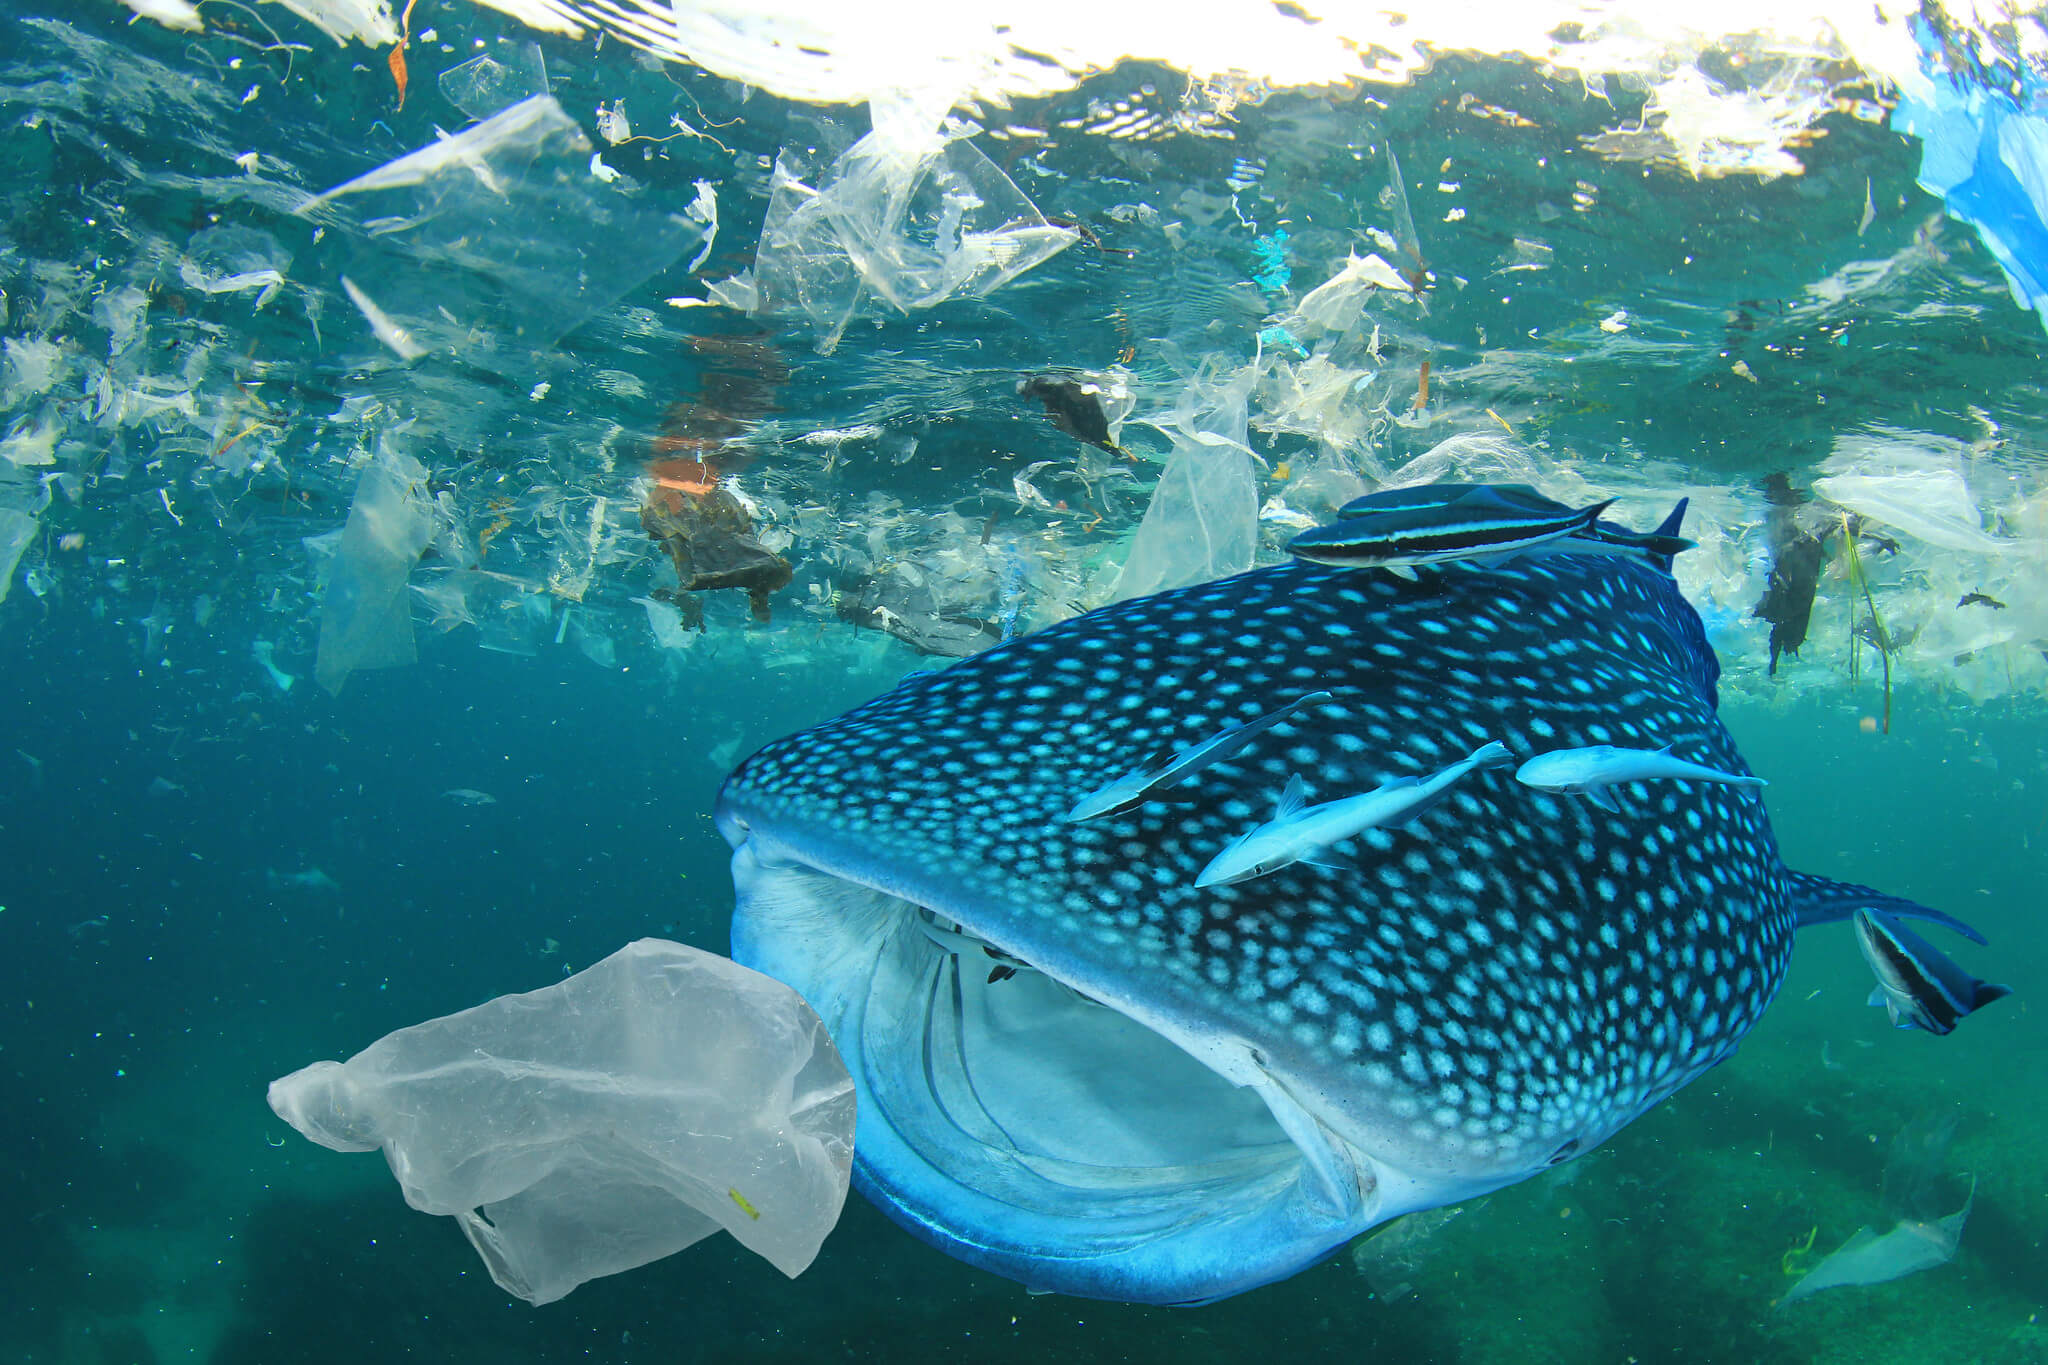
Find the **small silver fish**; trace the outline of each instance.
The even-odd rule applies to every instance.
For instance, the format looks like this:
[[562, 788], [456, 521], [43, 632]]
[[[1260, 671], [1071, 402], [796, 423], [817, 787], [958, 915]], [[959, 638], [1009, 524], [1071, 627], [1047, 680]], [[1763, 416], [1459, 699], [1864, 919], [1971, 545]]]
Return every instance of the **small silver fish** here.
[[1672, 756], [1671, 744], [1654, 750], [1595, 745], [1554, 751], [1535, 756], [1522, 764], [1514, 776], [1523, 784], [1552, 793], [1580, 796], [1607, 810], [1618, 810], [1613, 797], [1605, 788], [1616, 783], [1662, 779], [1705, 781], [1748, 787], [1766, 786], [1764, 779], [1721, 771]]
[[1303, 708], [1332, 701], [1330, 692], [1311, 692], [1278, 709], [1227, 730], [1176, 753], [1162, 763], [1127, 773], [1078, 801], [1062, 818], [1069, 823], [1122, 813], [1152, 799], [1201, 770], [1240, 751], [1258, 735]]
[[1962, 1018], [1987, 1004], [2011, 994], [2009, 987], [1977, 979], [1889, 914], [1866, 908], [1855, 912], [1854, 925], [1858, 945], [1878, 980], [1867, 1003], [1885, 1008], [1893, 1025], [1902, 1029], [1919, 1028], [1938, 1035], [1948, 1035]]
[[497, 804], [497, 797], [478, 789], [458, 788], [441, 792], [442, 797], [466, 806], [485, 806]]
[[1234, 883], [1265, 875], [1300, 860], [1314, 862], [1319, 851], [1373, 827], [1403, 825], [1435, 805], [1454, 783], [1475, 768], [1512, 762], [1512, 753], [1496, 740], [1425, 778], [1406, 776], [1388, 781], [1372, 791], [1313, 806], [1305, 805], [1304, 787], [1298, 774], [1290, 779], [1273, 818], [1237, 839], [1209, 862], [1194, 881], [1197, 888]]

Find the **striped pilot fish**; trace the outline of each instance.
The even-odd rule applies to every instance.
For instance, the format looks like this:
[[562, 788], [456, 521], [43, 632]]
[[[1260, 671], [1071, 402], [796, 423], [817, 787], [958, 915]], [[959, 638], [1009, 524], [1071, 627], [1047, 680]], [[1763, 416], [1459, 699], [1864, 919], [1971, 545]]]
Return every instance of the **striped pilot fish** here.
[[1530, 554], [1638, 554], [1668, 568], [1670, 557], [1694, 544], [1678, 535], [1688, 501], [1682, 499], [1664, 523], [1651, 532], [1633, 532], [1601, 518], [1614, 499], [1576, 510], [1522, 485], [1441, 483], [1378, 491], [1344, 504], [1335, 523], [1301, 533], [1287, 547], [1297, 558], [1335, 566], [1384, 568], [1411, 578], [1418, 567], [1460, 561], [1497, 564]]
[[2011, 994], [2011, 988], [1975, 978], [1939, 950], [1881, 909], [1859, 909], [1852, 918], [1859, 948], [1878, 980], [1867, 1003], [1885, 1008], [1893, 1026], [1903, 1029], [1921, 1029], [1941, 1036], [1950, 1033], [1961, 1019], [1983, 1006]]
[[[1746, 771], [1716, 712], [1718, 666], [1696, 614], [1647, 555], [1563, 556], [1449, 568], [1416, 581], [1295, 561], [1105, 607], [906, 681], [880, 698], [754, 753], [723, 784], [715, 816], [734, 853], [733, 957], [797, 988], [826, 1022], [859, 1092], [856, 1185], [896, 1222], [936, 1247], [1037, 1290], [1168, 1305], [1212, 1300], [1295, 1274], [1386, 1219], [1467, 1199], [1570, 1162], [1731, 1054], [1781, 986], [1797, 927], [1874, 907], [1898, 917], [1933, 911], [1785, 868], [1756, 793], [1714, 782], [1655, 782], [1620, 814], [1524, 786], [1499, 766], [1464, 769], [1426, 813], [1357, 831], [1342, 863], [1300, 859], [1238, 883], [1197, 886], [1201, 869], [1269, 814], [1272, 795], [1298, 773], [1323, 798], [1441, 773], [1495, 739], [1516, 755], [1595, 745], [1678, 748], [1724, 774]], [[1170, 800], [1149, 795], [1170, 768]]]

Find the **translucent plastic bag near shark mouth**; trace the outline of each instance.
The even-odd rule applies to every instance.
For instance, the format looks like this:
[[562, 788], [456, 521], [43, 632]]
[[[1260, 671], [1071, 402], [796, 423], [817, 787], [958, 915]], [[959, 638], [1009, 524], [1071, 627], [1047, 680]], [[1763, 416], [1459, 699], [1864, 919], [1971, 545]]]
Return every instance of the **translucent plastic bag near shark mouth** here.
[[808, 1266], [841, 1212], [851, 1176], [855, 1098], [849, 1074], [814, 1011], [790, 988], [724, 958], [671, 942], [644, 938], [557, 984], [395, 1031], [344, 1063], [321, 1061], [271, 1083], [271, 1108], [309, 1139], [344, 1153], [383, 1150], [410, 1206], [457, 1220], [502, 1289], [537, 1305], [559, 1299], [587, 1280], [624, 1271], [680, 1251], [722, 1227], [792, 1278]]

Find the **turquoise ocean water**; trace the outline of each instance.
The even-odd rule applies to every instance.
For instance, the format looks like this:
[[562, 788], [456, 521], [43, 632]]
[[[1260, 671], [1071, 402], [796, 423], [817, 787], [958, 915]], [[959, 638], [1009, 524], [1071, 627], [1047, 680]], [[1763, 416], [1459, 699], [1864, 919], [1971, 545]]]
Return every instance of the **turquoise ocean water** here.
[[[903, 307], [830, 271], [775, 285], [776, 160], [816, 188], [870, 123], [860, 106], [808, 103], [587, 32], [573, 39], [458, 3], [412, 14], [402, 109], [387, 45], [340, 44], [280, 5], [202, 4], [203, 31], [183, 33], [110, 3], [8, 4], [0, 25], [0, 530], [20, 528], [0, 625], [0, 1362], [895, 1360], [2024, 1361], [2048, 1359], [2048, 933], [2048, 465], [2048, 338], [1977, 231], [1920, 186], [1922, 142], [1894, 127], [1894, 89], [1847, 62], [1709, 48], [1623, 78], [1447, 52], [1408, 82], [1285, 91], [1132, 60], [1037, 97], [960, 102], [988, 233], [1050, 232], [1062, 248], [1014, 278]], [[1280, 559], [1287, 536], [1359, 491], [1428, 477], [1528, 481], [1650, 521], [1688, 494], [1698, 546], [1678, 566], [1725, 665], [1723, 716], [1760, 776], [1787, 864], [1941, 906], [1991, 937], [1956, 956], [2016, 992], [1943, 1038], [1888, 1028], [1846, 925], [1804, 934], [1781, 995], [1735, 1058], [1573, 1164], [1442, 1215], [1396, 1224], [1286, 1282], [1200, 1309], [1141, 1308], [1027, 1293], [915, 1242], [856, 1197], [808, 1272], [792, 1282], [724, 1236], [535, 1310], [496, 1288], [452, 1223], [407, 1209], [382, 1162], [307, 1144], [264, 1105], [269, 1079], [496, 995], [544, 986], [647, 934], [723, 952], [733, 891], [709, 808], [723, 774], [760, 743], [840, 713], [903, 676], [1109, 600], [1120, 572], [1170, 582]], [[1890, 1227], [1913, 1169], [1945, 1212], [1975, 1198], [1954, 1262], [1905, 1279], [1778, 1304], [1795, 1279], [1863, 1226]], [[392, 621], [335, 625], [336, 532], [381, 469], [413, 470]], [[1676, 130], [1668, 74], [1691, 69], [1727, 95], [1822, 91], [1765, 174]], [[1247, 496], [1201, 508], [1242, 547], [1203, 558], [1154, 493], [1199, 426], [1232, 432]], [[307, 200], [538, 93], [562, 113], [540, 135], [308, 212]], [[1804, 647], [1768, 671], [1773, 507], [1829, 540]], [[1016, 385], [1039, 373], [1129, 392], [1116, 452], [1075, 439]], [[715, 302], [742, 270], [764, 291], [754, 312]], [[1378, 288], [1318, 289], [1376, 254]], [[1854, 517], [1865, 595], [1838, 528]]]

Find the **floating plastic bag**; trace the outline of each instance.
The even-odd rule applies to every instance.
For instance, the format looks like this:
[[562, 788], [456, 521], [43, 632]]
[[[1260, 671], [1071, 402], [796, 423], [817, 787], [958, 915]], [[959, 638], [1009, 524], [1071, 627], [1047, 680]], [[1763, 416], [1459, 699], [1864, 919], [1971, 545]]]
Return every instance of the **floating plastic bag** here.
[[437, 83], [443, 97], [473, 119], [482, 120], [529, 96], [548, 94], [548, 83], [544, 58], [538, 43], [529, 42], [502, 49], [502, 55], [486, 53], [441, 73]]
[[1307, 294], [1285, 320], [1285, 326], [1305, 335], [1346, 332], [1358, 325], [1375, 294], [1385, 291], [1412, 295], [1415, 285], [1375, 252], [1361, 259], [1353, 253], [1333, 277]]
[[1934, 546], [1982, 554], [2002, 554], [2013, 548], [2013, 542], [1992, 536], [1983, 531], [1983, 517], [1959, 467], [1966, 446], [1928, 434], [1880, 431], [1874, 436], [1841, 437], [1813, 487], [1822, 496]]
[[321, 1061], [270, 1084], [271, 1108], [309, 1139], [344, 1153], [383, 1150], [410, 1206], [457, 1220], [501, 1288], [536, 1305], [555, 1301], [587, 1280], [625, 1271], [681, 1250], [722, 1227], [792, 1278], [808, 1266], [841, 1212], [850, 1179], [855, 1108], [851, 1079], [815, 1012], [790, 988], [723, 958], [671, 942], [644, 938], [559, 983], [393, 1032], [345, 1063]]
[[18, 563], [24, 551], [34, 538], [38, 528], [38, 518], [18, 510], [9, 508], [0, 508], [0, 603], [6, 599]]
[[358, 293], [373, 300], [411, 345], [458, 354], [480, 363], [522, 363], [705, 239], [705, 224], [628, 195], [626, 185], [608, 185], [591, 175], [592, 144], [551, 95], [541, 94], [522, 100], [458, 134], [437, 141], [309, 200], [296, 212], [324, 217], [341, 203], [362, 213], [358, 257], [347, 269]]
[[1974, 1199], [1974, 1186], [1970, 1199], [1957, 1213], [1935, 1220], [1902, 1220], [1882, 1236], [1867, 1226], [1860, 1228], [1851, 1239], [1795, 1284], [1780, 1301], [1783, 1306], [1829, 1288], [1885, 1283], [1953, 1261]]
[[353, 670], [401, 666], [417, 658], [406, 585], [412, 568], [433, 536], [435, 509], [425, 494], [426, 472], [415, 458], [386, 448], [361, 474], [348, 519], [326, 565], [315, 676], [322, 688], [337, 694]]
[[1937, 71], [1905, 75], [1890, 125], [1897, 131], [1920, 137], [1923, 144], [1918, 184], [1944, 201], [1949, 214], [1972, 225], [2002, 267], [2015, 303], [2035, 311], [2048, 323], [2048, 182], [2048, 117], [2019, 108], [2005, 91], [1988, 90]]
[[1120, 600], [1217, 578], [1250, 568], [1257, 545], [1259, 501], [1248, 437], [1247, 398], [1258, 371], [1252, 365], [1223, 376], [1212, 365], [1189, 379], [1171, 416], [1150, 422], [1171, 437], [1175, 446], [1129, 549], [1110, 597]]
[[871, 297], [901, 312], [932, 307], [959, 293], [982, 297], [1078, 240], [1075, 232], [1049, 223], [1003, 171], [965, 139], [978, 129], [968, 123], [944, 122], [945, 105], [930, 97], [898, 96], [871, 101], [872, 131], [848, 147], [843, 127], [819, 118], [820, 136], [811, 149], [787, 144], [779, 155], [753, 273], [714, 289], [714, 298], [764, 315], [803, 313], [814, 323], [818, 353], [831, 354], [851, 319]]

